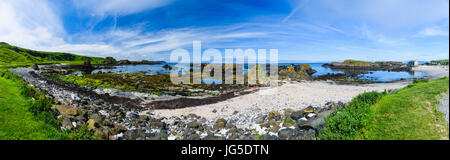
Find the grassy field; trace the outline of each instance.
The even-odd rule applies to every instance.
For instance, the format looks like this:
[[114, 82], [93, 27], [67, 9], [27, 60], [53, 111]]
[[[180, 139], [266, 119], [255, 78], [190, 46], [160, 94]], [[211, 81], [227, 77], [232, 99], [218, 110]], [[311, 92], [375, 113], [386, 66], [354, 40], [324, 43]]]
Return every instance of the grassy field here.
[[45, 120], [41, 118], [43, 116], [36, 116], [30, 111], [30, 107], [35, 103], [31, 98], [22, 95], [21, 90], [23, 90], [23, 84], [20, 82], [0, 76], [0, 136], [0, 140], [45, 140], [64, 139], [68, 139], [68, 134], [60, 131], [50, 123]]
[[448, 92], [449, 86], [449, 78], [448, 77], [429, 82], [423, 81], [417, 81], [405, 88], [399, 90], [392, 94], [372, 92], [362, 94], [352, 100], [348, 106], [329, 116], [326, 120], [326, 126], [320, 134], [319, 139], [326, 140], [340, 140], [338, 139], [349, 140], [365, 139], [370, 140], [437, 140], [449, 138], [449, 127], [446, 121], [442, 118], [443, 114], [436, 108], [442, 93]]
[[94, 64], [102, 63], [104, 58], [90, 57], [66, 53], [36, 51], [13, 46], [0, 41], [0, 140], [44, 140], [79, 139], [90, 139], [91, 133], [84, 129], [78, 131], [68, 132], [60, 130], [60, 121], [55, 118], [54, 112], [51, 108], [52, 105], [51, 100], [47, 98], [41, 93], [36, 92], [33, 88], [25, 84], [20, 77], [7, 71], [10, 68], [30, 66], [34, 63], [39, 64], [53, 64], [58, 63], [77, 64], [81, 64], [88, 59]]
[[104, 59], [103, 58], [93, 57], [82, 56], [68, 53], [50, 52], [35, 51], [14, 46], [8, 44], [0, 41], [0, 68], [7, 68], [16, 67], [29, 66], [33, 64], [33, 63], [42, 64], [64, 63], [73, 64], [83, 64], [84, 61], [88, 59], [91, 60], [91, 63], [94, 64], [102, 63]]

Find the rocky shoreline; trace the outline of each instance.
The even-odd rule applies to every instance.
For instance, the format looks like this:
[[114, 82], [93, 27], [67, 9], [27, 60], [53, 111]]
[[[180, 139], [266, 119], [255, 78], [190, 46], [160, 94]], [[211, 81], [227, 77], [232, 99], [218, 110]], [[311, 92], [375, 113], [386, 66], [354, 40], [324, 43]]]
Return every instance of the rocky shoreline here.
[[[254, 92], [260, 89], [256, 88], [242, 91], [247, 93], [240, 93], [234, 92], [222, 93], [226, 98], [216, 100], [212, 96], [209, 100], [202, 98], [192, 98], [200, 102], [204, 100], [211, 103], [190, 103], [194, 106], [184, 106], [187, 102], [176, 97], [165, 97], [136, 92], [120, 91], [112, 89], [86, 88], [72, 84], [56, 82], [41, 75], [39, 71], [29, 68], [19, 68], [9, 70], [19, 75], [29, 84], [42, 91], [55, 100], [54, 108], [59, 114], [57, 118], [61, 121], [63, 130], [79, 130], [85, 125], [94, 136], [91, 138], [109, 140], [242, 140], [311, 140], [316, 139], [327, 115], [331, 114], [339, 108], [344, 107], [354, 96], [367, 91], [386, 91], [391, 92], [410, 83], [409, 81], [388, 83], [352, 85], [337, 85], [331, 82], [325, 81], [300, 82], [294, 81], [280, 86], [278, 94], [269, 97], [261, 96]], [[295, 68], [286, 68], [285, 70], [295, 70]], [[306, 71], [304, 67], [297, 71]], [[445, 68], [446, 76], [449, 68]]]
[[29, 84], [53, 97], [56, 104], [53, 108], [59, 112], [58, 118], [62, 121], [62, 129], [67, 130], [79, 130], [85, 124], [94, 135], [93, 138], [115, 140], [161, 140], [202, 139], [206, 140], [217, 139], [229, 139], [233, 140], [242, 139], [265, 139], [269, 140], [282, 139], [314, 139], [317, 134], [324, 117], [332, 112], [334, 109], [345, 106], [344, 103], [328, 103], [324, 106], [320, 107], [309, 107], [302, 110], [275, 110], [268, 112], [259, 112], [251, 117], [236, 118], [236, 117], [209, 119], [193, 114], [179, 116], [165, 117], [159, 116], [147, 110], [152, 108], [147, 106], [139, 99], [133, 99], [122, 97], [112, 96], [107, 93], [103, 94], [99, 94], [93, 90], [70, 84], [55, 82], [40, 75], [39, 72], [29, 68], [18, 68], [9, 70], [19, 75]]

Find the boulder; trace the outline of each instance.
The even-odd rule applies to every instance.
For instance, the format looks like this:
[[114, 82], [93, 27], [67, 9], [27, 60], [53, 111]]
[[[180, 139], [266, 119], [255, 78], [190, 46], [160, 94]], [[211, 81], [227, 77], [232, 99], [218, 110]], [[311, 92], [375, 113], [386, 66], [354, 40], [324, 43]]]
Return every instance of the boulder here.
[[190, 128], [199, 128], [201, 126], [200, 123], [199, 123], [195, 121], [187, 123], [187, 127]]
[[78, 115], [78, 109], [74, 107], [66, 105], [54, 105], [52, 108], [57, 110], [59, 113], [59, 115], [66, 116], [74, 116]]
[[295, 130], [290, 128], [286, 128], [288, 129], [283, 129], [278, 132], [278, 138], [281, 140], [288, 140], [295, 135]]
[[32, 68], [34, 70], [39, 70], [39, 68], [37, 64], [33, 63]]
[[88, 129], [91, 130], [96, 130], [96, 129], [101, 127], [100, 122], [99, 124], [96, 120], [92, 119], [89, 119], [86, 124], [87, 124]]
[[304, 115], [302, 111], [296, 111], [292, 113], [291, 113], [290, 117], [294, 120], [297, 120], [303, 117], [304, 117]]
[[75, 126], [73, 126], [73, 124], [69, 118], [67, 117], [66, 117], [62, 120], [61, 125], [62, 127], [70, 131], [71, 130], [75, 128]]
[[281, 119], [281, 115], [276, 111], [273, 111], [269, 112], [269, 118], [268, 116], [269, 120], [271, 119], [276, 120], [277, 120], [277, 121]]
[[215, 124], [213, 128], [217, 130], [220, 129], [224, 128], [225, 126], [226, 128], [227, 122], [225, 119], [221, 118], [222, 119], [218, 119]]
[[139, 138], [145, 138], [145, 136], [146, 136], [144, 131], [139, 129], [135, 129], [137, 130], [129, 130], [124, 133], [124, 138], [127, 140], [137, 140]]

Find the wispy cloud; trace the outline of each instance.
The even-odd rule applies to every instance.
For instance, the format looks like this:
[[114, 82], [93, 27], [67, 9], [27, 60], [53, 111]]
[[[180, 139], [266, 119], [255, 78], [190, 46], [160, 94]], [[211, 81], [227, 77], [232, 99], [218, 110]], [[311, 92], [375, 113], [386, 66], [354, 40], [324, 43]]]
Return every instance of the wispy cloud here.
[[361, 33], [362, 37], [367, 39], [378, 44], [384, 45], [395, 46], [405, 44], [404, 40], [398, 39], [389, 38], [383, 34], [382, 33], [378, 33], [371, 30], [369, 28], [367, 25], [363, 25], [363, 26], [359, 28], [359, 29]]
[[[432, 0], [428, 1], [416, 0], [347, 0], [343, 1], [327, 0], [285, 0], [292, 3], [281, 11], [270, 12], [264, 8], [250, 6], [254, 1], [230, 3], [228, 7], [242, 15], [252, 12], [246, 17], [232, 18], [233, 13], [221, 13], [222, 8], [213, 2], [203, 3], [200, 7], [194, 3], [195, 12], [192, 8], [188, 12], [166, 11], [164, 7], [177, 8], [177, 5], [198, 2], [184, 1], [180, 4], [174, 0], [115, 0], [71, 1], [63, 3], [75, 6], [58, 8], [54, 6], [57, 2], [48, 0], [42, 0], [38, 3], [31, 3], [25, 0], [0, 0], [0, 40], [23, 47], [38, 50], [68, 52], [92, 56], [112, 56], [118, 58], [142, 59], [147, 58], [158, 59], [177, 48], [191, 49], [193, 40], [202, 40], [204, 48], [278, 48], [283, 59], [301, 59], [308, 58], [312, 60], [338, 59], [343, 57], [372, 59], [382, 53], [388, 58], [401, 58], [421, 55], [428, 53], [448, 53], [448, 0]], [[160, 14], [171, 18], [158, 18]], [[282, 5], [286, 5], [286, 1], [278, 2]], [[210, 10], [204, 13], [199, 9]]]
[[164, 6], [169, 4], [174, 0], [88, 0], [90, 1], [82, 0], [72, 0], [76, 7], [86, 10], [89, 14], [97, 16], [110, 15], [118, 15], [116, 14], [123, 15], [137, 13], [142, 11], [149, 10]]
[[282, 21], [283, 23], [287, 21], [293, 16], [301, 9], [307, 5], [309, 1], [310, 0], [304, 0], [302, 1], [293, 1], [294, 3], [293, 2], [293, 7], [294, 7], [289, 14], [289, 15], [286, 16]]
[[431, 27], [424, 29], [419, 32], [419, 36], [447, 36], [448, 38], [449, 34], [449, 30], [448, 29], [450, 28], [446, 27], [435, 26]]

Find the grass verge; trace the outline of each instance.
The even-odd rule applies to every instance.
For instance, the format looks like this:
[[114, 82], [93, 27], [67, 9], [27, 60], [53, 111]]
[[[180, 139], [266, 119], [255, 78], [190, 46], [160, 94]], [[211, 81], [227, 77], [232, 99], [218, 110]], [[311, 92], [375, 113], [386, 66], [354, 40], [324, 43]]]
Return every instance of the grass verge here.
[[47, 140], [68, 139], [68, 134], [57, 129], [58, 123], [53, 117], [50, 112], [46, 112], [42, 106], [47, 106], [41, 104], [45, 100], [41, 99], [36, 101], [31, 98], [24, 96], [24, 94], [32, 94], [31, 88], [25, 85], [17, 79], [17, 77], [9, 72], [5, 71], [0, 71], [0, 140]]
[[449, 88], [449, 78], [448, 77], [428, 82], [424, 81], [416, 81], [405, 88], [399, 90], [392, 94], [373, 92], [365, 93], [358, 96], [346, 107], [339, 110], [327, 118], [325, 124], [326, 125], [319, 135], [319, 139], [324, 140], [356, 140], [360, 139], [375, 140], [431, 140], [448, 139], [449, 134], [447, 122], [442, 117], [443, 114], [436, 108], [442, 93], [447, 92]]
[[52, 99], [23, 82], [20, 77], [4, 69], [0, 69], [0, 140], [74, 140], [89, 139], [93, 135], [84, 126], [79, 130], [75, 130], [70, 132], [60, 130], [61, 122], [55, 118], [56, 114], [54, 110], [51, 109], [52, 103]]

